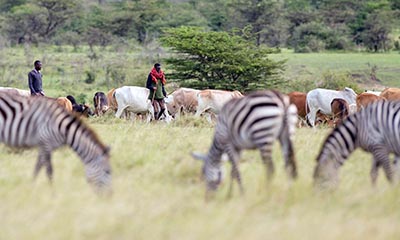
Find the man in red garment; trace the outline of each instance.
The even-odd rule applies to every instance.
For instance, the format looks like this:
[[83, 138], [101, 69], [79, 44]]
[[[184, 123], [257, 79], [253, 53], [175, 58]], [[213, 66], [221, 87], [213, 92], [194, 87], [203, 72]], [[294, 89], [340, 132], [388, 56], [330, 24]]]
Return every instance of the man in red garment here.
[[158, 63], [156, 63], [149, 74], [148, 77], [146, 84], [146, 88], [150, 89], [150, 93], [148, 98], [152, 101], [152, 104], [154, 108], [155, 118], [157, 120], [161, 117], [164, 112], [166, 108], [164, 98], [167, 96], [164, 86], [166, 83], [166, 81], [164, 73], [161, 69], [161, 65]]

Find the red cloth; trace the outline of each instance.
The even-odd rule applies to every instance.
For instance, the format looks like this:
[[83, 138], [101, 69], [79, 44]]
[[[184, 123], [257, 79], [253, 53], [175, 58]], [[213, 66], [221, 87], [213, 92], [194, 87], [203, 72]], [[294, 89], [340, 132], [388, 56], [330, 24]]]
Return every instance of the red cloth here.
[[156, 72], [158, 71], [153, 67], [153, 69], [151, 71], [152, 81], [156, 83], [157, 84], [159, 79], [160, 80], [161, 80], [163, 84], [166, 84], [166, 81], [164, 73], [161, 69], [160, 72]]

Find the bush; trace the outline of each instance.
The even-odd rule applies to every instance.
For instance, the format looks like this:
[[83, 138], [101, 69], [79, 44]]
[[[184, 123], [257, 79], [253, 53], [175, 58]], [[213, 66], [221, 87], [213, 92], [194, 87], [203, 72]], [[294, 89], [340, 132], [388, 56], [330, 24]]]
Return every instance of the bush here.
[[337, 90], [341, 90], [345, 88], [346, 87], [352, 88], [356, 93], [360, 93], [363, 92], [361, 88], [354, 81], [349, 73], [336, 73], [328, 71], [328, 72], [323, 73], [323, 78], [321, 82], [317, 83], [316, 87], [330, 89]]
[[291, 44], [294, 48], [296, 52], [318, 52], [325, 49], [326, 44], [326, 40], [330, 34], [330, 30], [325, 26], [321, 23], [317, 22], [312, 22], [303, 24], [295, 28], [291, 42]]
[[91, 71], [87, 70], [89, 71], [85, 71], [86, 76], [85, 83], [90, 84], [94, 82], [95, 82], [96, 74], [95, 72], [90, 70]]

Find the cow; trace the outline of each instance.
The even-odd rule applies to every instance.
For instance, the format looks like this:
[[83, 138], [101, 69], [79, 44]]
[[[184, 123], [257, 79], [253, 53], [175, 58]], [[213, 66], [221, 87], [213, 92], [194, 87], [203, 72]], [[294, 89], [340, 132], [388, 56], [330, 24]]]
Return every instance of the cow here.
[[306, 103], [309, 109], [307, 116], [307, 120], [313, 128], [315, 125], [316, 114], [319, 110], [323, 113], [328, 115], [332, 115], [331, 107], [331, 103], [334, 98], [340, 98], [346, 100], [348, 104], [356, 104], [356, 98], [357, 94], [355, 93], [353, 89], [347, 87], [343, 90], [339, 91], [319, 88], [312, 90], [307, 93]]
[[151, 101], [148, 97], [150, 92], [147, 88], [135, 86], [124, 86], [116, 89], [114, 94], [118, 107], [117, 111], [115, 115], [119, 119], [124, 112], [131, 112], [135, 114], [143, 114], [147, 115], [147, 123], [154, 119], [154, 109], [151, 103]]
[[23, 96], [27, 96], [25, 97], [31, 96], [31, 95], [30, 91], [26, 90], [18, 89], [19, 88], [5, 87], [0, 87], [0, 91], [5, 91], [13, 94], [17, 94]]
[[75, 99], [72, 95], [68, 95], [66, 98], [71, 101], [72, 106], [72, 110], [79, 115], [84, 117], [88, 117], [94, 115], [94, 114], [89, 105], [85, 104], [81, 104], [77, 103]]
[[197, 109], [198, 104], [197, 93], [201, 92], [199, 90], [188, 88], [180, 88], [176, 90], [173, 93], [169, 94], [165, 100], [169, 113], [172, 117], [176, 117], [180, 116], [181, 113], [195, 113]]
[[380, 97], [382, 97], [386, 99], [387, 100], [392, 100], [390, 101], [396, 100], [400, 100], [400, 88], [385, 88], [380, 95]]
[[[204, 113], [208, 113], [208, 114], [212, 113], [217, 115], [220, 111], [223, 105], [230, 100], [234, 98], [239, 98], [244, 96], [238, 91], [234, 91], [214, 90], [209, 89], [207, 90], [203, 90], [197, 93], [198, 106], [196, 111], [195, 116], [199, 117], [200, 115]], [[211, 115], [208, 115], [208, 121], [211, 122]]]
[[66, 109], [67, 111], [72, 113], [73, 109], [71, 101], [69, 99], [65, 97], [59, 97], [55, 99], [58, 104]]
[[364, 108], [368, 105], [374, 102], [385, 98], [378, 96], [372, 93], [365, 92], [360, 94], [356, 97], [357, 112]]
[[297, 112], [299, 120], [298, 123], [298, 127], [300, 127], [305, 120], [306, 114], [307, 113], [306, 108], [306, 98], [307, 94], [302, 92], [301, 92], [294, 91], [287, 94], [289, 97], [291, 105], [292, 104], [294, 104], [297, 108]]
[[112, 89], [108, 91], [107, 95], [107, 99], [109, 107], [112, 111], [116, 112], [118, 108], [118, 106], [114, 95], [115, 93], [115, 88], [112, 88]]
[[94, 109], [94, 114], [98, 116], [100, 116], [102, 115], [109, 109], [107, 97], [103, 92], [96, 92], [93, 99], [94, 105], [95, 111]]
[[335, 125], [339, 124], [346, 118], [347, 118], [350, 112], [349, 107], [349, 105], [346, 100], [339, 98], [334, 98], [331, 103], [331, 109], [333, 116], [333, 120]]

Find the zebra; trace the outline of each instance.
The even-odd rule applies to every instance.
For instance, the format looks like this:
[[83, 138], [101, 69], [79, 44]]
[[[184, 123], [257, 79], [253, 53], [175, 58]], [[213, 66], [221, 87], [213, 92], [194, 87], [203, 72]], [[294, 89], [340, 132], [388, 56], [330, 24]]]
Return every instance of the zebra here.
[[[323, 188], [329, 188], [336, 187], [338, 182], [338, 169], [355, 149], [359, 147], [373, 155], [372, 167], [370, 173], [372, 185], [376, 185], [379, 167], [382, 167], [389, 182], [393, 182], [398, 165], [400, 154], [400, 102], [393, 102], [380, 100], [369, 105], [360, 111], [348, 117], [346, 121], [337, 126], [327, 137], [317, 157], [317, 164], [314, 171], [314, 181], [315, 185]], [[389, 156], [390, 152], [395, 154], [394, 166], [390, 163]]]
[[45, 167], [48, 179], [51, 183], [53, 176], [53, 170], [51, 160], [51, 152], [64, 145], [69, 145], [77, 154], [81, 159], [85, 166], [87, 181], [94, 186], [95, 190], [102, 193], [111, 193], [111, 169], [109, 161], [109, 147], [105, 146], [99, 139], [93, 130], [90, 128], [77, 116], [68, 112], [62, 107], [57, 104], [55, 100], [42, 97], [23, 97], [13, 94], [0, 92], [0, 142], [12, 147], [21, 148], [28, 148], [39, 147], [39, 155], [34, 170], [34, 178], [35, 180], [42, 167]]
[[218, 117], [212, 144], [207, 154], [191, 153], [195, 159], [203, 160], [202, 174], [206, 182], [206, 200], [214, 192], [216, 191], [221, 182], [222, 175], [221, 170], [221, 156], [226, 153], [232, 166], [231, 173], [231, 178], [228, 196], [231, 196], [233, 181], [236, 179], [242, 194], [244, 192], [238, 167], [240, 154], [243, 149], [257, 149], [260, 151], [262, 160], [267, 170], [267, 180], [269, 181], [273, 175], [274, 171], [274, 165], [272, 161], [272, 150], [274, 141], [279, 139], [282, 149], [285, 161], [285, 167], [289, 176], [294, 180], [297, 176], [297, 171], [292, 139], [297, 121], [297, 108], [290, 104], [288, 96], [276, 91], [270, 91], [257, 91], [249, 94], [242, 98], [236, 98], [229, 101], [224, 105]]

